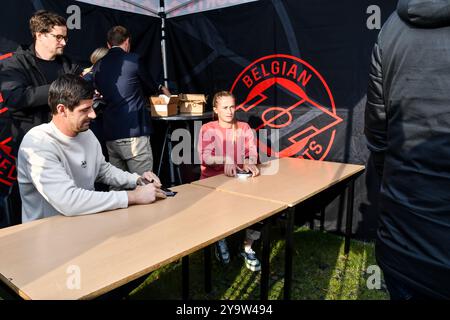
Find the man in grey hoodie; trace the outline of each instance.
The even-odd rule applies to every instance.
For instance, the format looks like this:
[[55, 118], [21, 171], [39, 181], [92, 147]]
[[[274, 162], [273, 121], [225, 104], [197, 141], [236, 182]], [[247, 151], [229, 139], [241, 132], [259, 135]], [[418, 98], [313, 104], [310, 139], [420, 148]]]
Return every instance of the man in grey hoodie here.
[[400, 0], [397, 9], [383, 26], [373, 52], [365, 118], [365, 132], [370, 150], [381, 179], [381, 205], [376, 253], [378, 263], [384, 272], [386, 283], [392, 299], [450, 299], [450, 106], [450, 0]]
[[[123, 171], [106, 162], [101, 152], [100, 144], [89, 128], [90, 123], [96, 116], [92, 107], [93, 87], [79, 76], [67, 74], [59, 77], [50, 85], [48, 101], [52, 111], [52, 121], [32, 128], [25, 136], [20, 146], [18, 157], [18, 179], [22, 201], [22, 223], [61, 214], [67, 216], [76, 216], [123, 208], [136, 204], [148, 204], [167, 196], [160, 190], [161, 184], [157, 176], [148, 171], [140, 175]], [[94, 185], [97, 181], [123, 190], [121, 191], [100, 192], [94, 190]]]

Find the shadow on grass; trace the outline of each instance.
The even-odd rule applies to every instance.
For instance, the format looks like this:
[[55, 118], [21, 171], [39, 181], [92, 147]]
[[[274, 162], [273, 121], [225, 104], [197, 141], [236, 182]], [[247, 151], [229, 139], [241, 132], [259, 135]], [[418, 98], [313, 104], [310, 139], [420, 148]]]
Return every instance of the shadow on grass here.
[[[369, 290], [366, 285], [367, 274], [366, 270], [369, 265], [376, 264], [374, 256], [374, 246], [370, 243], [352, 241], [350, 253], [348, 257], [343, 254], [344, 239], [335, 235], [311, 230], [302, 227], [295, 230], [294, 237], [293, 277], [291, 298], [295, 300], [305, 300], [344, 299], [359, 300], [387, 299], [388, 295], [385, 290]], [[242, 234], [238, 234], [228, 238], [232, 258], [230, 263], [225, 266], [216, 261], [213, 254], [212, 273], [212, 290], [208, 295], [204, 289], [204, 267], [202, 250], [190, 256], [190, 297], [195, 300], [227, 300], [258, 300], [260, 292], [260, 273], [251, 271], [246, 268], [243, 260], [238, 254], [238, 248], [242, 239]], [[130, 299], [181, 299], [181, 261], [164, 267], [151, 274], [143, 283], [130, 294]], [[283, 299], [284, 271], [284, 237], [279, 226], [273, 226], [271, 232], [271, 243], [269, 299]], [[256, 243], [255, 250], [259, 257], [261, 252]]]

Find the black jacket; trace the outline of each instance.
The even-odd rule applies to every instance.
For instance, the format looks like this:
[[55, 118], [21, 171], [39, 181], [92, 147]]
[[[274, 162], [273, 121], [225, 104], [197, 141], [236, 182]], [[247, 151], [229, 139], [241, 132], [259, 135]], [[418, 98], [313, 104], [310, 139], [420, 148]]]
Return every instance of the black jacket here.
[[103, 96], [106, 106], [103, 113], [103, 132], [105, 140], [108, 141], [131, 137], [148, 136], [152, 132], [149, 108], [149, 101], [148, 96], [157, 92], [158, 89], [156, 84], [150, 76], [145, 72], [137, 54], [126, 52], [119, 47], [115, 47], [110, 49], [106, 56], [96, 63], [93, 70], [95, 87]]
[[[13, 56], [2, 61], [2, 66], [0, 74], [0, 90], [4, 99], [4, 104], [8, 107], [12, 117], [13, 126], [12, 128], [13, 132], [14, 144], [18, 147], [23, 137], [28, 130], [35, 126], [49, 121], [50, 117], [50, 109], [48, 105], [48, 92], [50, 85], [36, 65], [34, 47], [33, 45], [28, 48], [21, 46], [17, 49]], [[70, 73], [77, 74], [81, 73], [81, 68], [77, 65], [72, 63], [66, 56], [56, 56], [62, 67], [60, 74]]]
[[369, 147], [382, 177], [379, 225], [377, 247], [377, 260], [383, 269], [426, 294], [438, 297], [450, 298], [450, 1], [416, 0], [400, 0], [397, 9], [383, 26], [373, 52], [365, 118], [365, 132]]

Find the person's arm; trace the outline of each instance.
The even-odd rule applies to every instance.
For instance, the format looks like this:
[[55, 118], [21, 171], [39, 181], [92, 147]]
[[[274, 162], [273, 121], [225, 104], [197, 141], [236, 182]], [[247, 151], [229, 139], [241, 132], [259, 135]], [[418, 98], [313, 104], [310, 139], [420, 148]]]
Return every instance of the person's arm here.
[[143, 204], [148, 204], [154, 202], [158, 198], [163, 199], [167, 196], [158, 188], [152, 183], [150, 183], [143, 186], [137, 186], [136, 190], [127, 191], [128, 201], [128, 205]]
[[383, 78], [381, 60], [381, 50], [377, 41], [374, 47], [372, 55], [369, 77], [366, 108], [365, 111], [365, 133], [369, 150], [371, 151], [377, 172], [381, 176], [383, 171], [384, 161], [384, 155], [387, 148], [387, 121], [386, 114], [387, 114], [383, 91]]
[[256, 143], [255, 135], [250, 126], [247, 124], [245, 124], [243, 133], [245, 138], [245, 158], [243, 166], [243, 171], [250, 171], [252, 174], [252, 176], [258, 176], [260, 172], [257, 166], [258, 158], [257, 144]]
[[130, 173], [122, 170], [116, 167], [105, 161], [104, 157], [102, 155], [103, 159], [99, 173], [97, 177], [97, 181], [111, 186], [123, 189], [133, 189], [137, 187], [137, 182], [140, 177], [137, 173]]
[[100, 168], [97, 176], [96, 181], [111, 186], [123, 189], [135, 189], [138, 183], [140, 176], [136, 173], [130, 173], [122, 170], [114, 166], [106, 161], [101, 151], [100, 142], [99, 144], [97, 140], [96, 151], [96, 162], [100, 164]]
[[48, 93], [50, 85], [34, 86], [29, 85], [25, 73], [24, 75], [25, 70], [22, 70], [6, 62], [0, 73], [0, 90], [2, 93], [6, 105], [10, 108], [11, 112], [19, 111], [36, 107], [40, 107], [48, 104]]
[[138, 75], [143, 87], [144, 94], [148, 96], [153, 95], [159, 93], [161, 89], [160, 85], [156, 83], [156, 82], [148, 71], [145, 67], [143, 62], [141, 58], [140, 57], [137, 61]]
[[71, 60], [68, 56], [62, 55], [64, 56], [60, 56], [61, 59], [63, 64], [63, 73], [68, 74], [72, 74], [82, 76], [83, 74], [84, 67], [79, 63]]
[[97, 156], [97, 161], [101, 162], [99, 173], [96, 180], [105, 184], [125, 189], [135, 189], [127, 191], [128, 201], [128, 205], [139, 204], [147, 204], [155, 201], [156, 198], [162, 199], [166, 198], [165, 194], [161, 191], [161, 183], [158, 177], [152, 172], [146, 172], [141, 176], [135, 173], [132, 174], [124, 171], [116, 167], [105, 161], [104, 157], [101, 153], [99, 145]]
[[29, 176], [31, 182], [40, 194], [44, 197], [46, 201], [62, 214], [68, 216], [72, 216], [88, 214], [120, 208], [126, 208], [128, 205], [128, 196], [126, 191], [121, 191], [99, 192], [80, 188], [76, 186], [73, 179], [69, 176], [60, 160], [53, 150], [47, 150], [35, 151], [30, 148], [25, 146], [20, 152], [24, 154], [19, 155], [19, 165]]
[[230, 164], [233, 163], [232, 159], [227, 159], [224, 157], [222, 147], [223, 147], [221, 133], [208, 127], [204, 125], [201, 127], [199, 135], [198, 148], [201, 164], [205, 166], [209, 166], [222, 165], [226, 163]]
[[251, 128], [248, 124], [244, 127], [245, 145], [245, 159], [247, 159], [247, 163], [250, 164], [257, 164], [258, 160], [258, 155], [257, 144], [255, 136], [255, 134]]
[[75, 75], [80, 75], [81, 77], [84, 69], [82, 65], [77, 63], [73, 63], [72, 61], [71, 72], [69, 72]]

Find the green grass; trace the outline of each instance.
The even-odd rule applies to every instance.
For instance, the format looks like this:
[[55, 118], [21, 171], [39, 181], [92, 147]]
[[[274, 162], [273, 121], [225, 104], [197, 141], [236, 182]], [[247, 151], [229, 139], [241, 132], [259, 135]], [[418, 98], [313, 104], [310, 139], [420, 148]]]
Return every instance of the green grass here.
[[[350, 253], [348, 257], [343, 254], [344, 238], [336, 235], [307, 229], [303, 227], [295, 229], [294, 238], [293, 278], [291, 299], [296, 300], [312, 299], [317, 300], [375, 300], [388, 299], [388, 295], [385, 289], [377, 290], [369, 290], [366, 284], [367, 278], [371, 275], [366, 273], [367, 267], [376, 264], [374, 254], [374, 244], [352, 241]], [[260, 272], [252, 272], [245, 268], [243, 261], [238, 255], [238, 251], [242, 238], [242, 233], [227, 238], [232, 256], [230, 264], [226, 266], [219, 264], [212, 253], [212, 278], [213, 290], [207, 295], [204, 290], [204, 279], [203, 256], [202, 251], [190, 255], [190, 292], [192, 299], [212, 300], [227, 299], [236, 300], [259, 299]], [[161, 268], [150, 275], [139, 286], [129, 293], [128, 299], [181, 299], [181, 262], [176, 262]], [[271, 231], [271, 245], [269, 299], [283, 299], [284, 252], [284, 240], [278, 227], [273, 227]], [[10, 298], [0, 287], [0, 300]], [[254, 246], [259, 256], [258, 241]]]
[[[367, 278], [371, 275], [366, 273], [367, 267], [376, 264], [374, 254], [374, 244], [352, 241], [350, 253], [348, 257], [343, 254], [344, 241], [343, 237], [302, 228], [297, 228], [294, 237], [293, 278], [291, 298], [295, 300], [313, 299], [318, 300], [375, 300], [388, 299], [388, 295], [385, 289], [375, 290], [369, 290], [366, 284]], [[190, 292], [192, 299], [209, 299], [254, 300], [259, 299], [260, 272], [252, 272], [245, 268], [242, 258], [238, 257], [239, 235], [228, 238], [232, 259], [227, 267], [220, 264], [213, 257], [213, 291], [207, 295], [204, 290], [203, 255], [201, 251], [190, 256]], [[129, 299], [180, 299], [181, 293], [181, 261], [166, 266], [151, 274], [140, 286], [130, 293]], [[284, 241], [278, 229], [274, 228], [272, 233], [270, 267], [269, 299], [283, 299]]]

